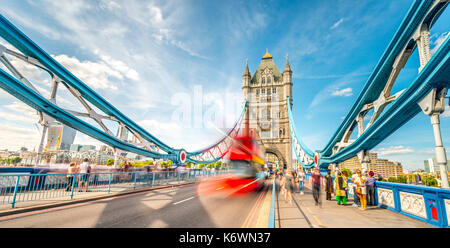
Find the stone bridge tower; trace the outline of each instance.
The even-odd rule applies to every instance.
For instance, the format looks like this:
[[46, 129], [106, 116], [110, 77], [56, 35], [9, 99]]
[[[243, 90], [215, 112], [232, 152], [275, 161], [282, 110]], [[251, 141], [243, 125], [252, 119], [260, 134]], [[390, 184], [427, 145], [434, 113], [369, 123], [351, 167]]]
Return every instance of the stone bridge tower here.
[[276, 164], [281, 168], [288, 168], [292, 165], [291, 160], [292, 160], [289, 130], [289, 123], [286, 97], [289, 95], [291, 107], [293, 102], [292, 95], [292, 71], [289, 64], [288, 58], [286, 55], [286, 63], [282, 74], [278, 69], [272, 59], [272, 55], [267, 51], [263, 56], [261, 62], [256, 71], [252, 76], [248, 67], [248, 60], [243, 75], [243, 86], [242, 84], [243, 97], [248, 103], [244, 119], [244, 126], [247, 122], [250, 134], [254, 132], [260, 137], [259, 145], [265, 149], [265, 160], [270, 161]]

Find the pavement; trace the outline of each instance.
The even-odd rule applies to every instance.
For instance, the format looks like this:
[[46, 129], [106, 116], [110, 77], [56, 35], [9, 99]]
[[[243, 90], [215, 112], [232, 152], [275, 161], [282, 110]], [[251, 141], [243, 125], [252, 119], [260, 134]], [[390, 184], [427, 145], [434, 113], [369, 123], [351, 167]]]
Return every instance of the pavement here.
[[278, 181], [277, 186], [277, 195], [275, 207], [276, 228], [435, 228], [423, 222], [407, 216], [376, 206], [368, 206], [365, 211], [361, 210], [357, 207], [352, 207], [353, 202], [353, 198], [350, 198], [345, 205], [338, 205], [334, 195], [330, 201], [325, 200], [325, 192], [321, 191], [320, 195], [321, 203], [320, 207], [315, 205], [310, 186], [305, 183], [305, 188], [304, 195], [300, 195], [297, 188], [297, 192], [293, 194], [294, 200], [291, 205], [285, 201], [285, 196], [280, 193]]
[[49, 199], [40, 200], [30, 199], [31, 198], [39, 197], [40, 194], [44, 194], [44, 192], [36, 191], [29, 195], [20, 192], [17, 196], [17, 199], [23, 199], [23, 201], [16, 202], [15, 207], [11, 208], [11, 204], [7, 203], [8, 199], [2, 200], [1, 198], [6, 196], [0, 196], [0, 203], [5, 202], [0, 205], [0, 217], [10, 215], [27, 212], [50, 208], [57, 207], [91, 201], [129, 194], [147, 191], [193, 184], [195, 182], [169, 182], [168, 184], [153, 186], [140, 186], [134, 190], [134, 183], [124, 183], [112, 185], [110, 189], [110, 194], [105, 187], [96, 188], [91, 186], [88, 192], [75, 192], [72, 200], [69, 194], [72, 192], [67, 192], [63, 189], [47, 190], [45, 194], [52, 194], [56, 196]]

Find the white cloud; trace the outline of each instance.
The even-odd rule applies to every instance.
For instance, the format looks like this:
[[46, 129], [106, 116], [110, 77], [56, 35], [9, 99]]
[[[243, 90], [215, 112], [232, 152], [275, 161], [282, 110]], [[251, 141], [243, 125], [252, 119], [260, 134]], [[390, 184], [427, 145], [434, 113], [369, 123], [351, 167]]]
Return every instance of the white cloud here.
[[161, 23], [163, 20], [162, 13], [161, 9], [151, 4], [148, 6], [150, 13], [150, 14], [152, 17], [152, 19], [151, 20], [157, 23]]
[[343, 24], [341, 23], [345, 20], [342, 18], [340, 19], [331, 26], [330, 29], [332, 30], [336, 28], [341, 24]]
[[446, 105], [445, 108], [445, 110], [441, 115], [442, 118], [450, 117], [450, 106]]
[[407, 147], [401, 146], [391, 146], [387, 148], [381, 148], [376, 151], [379, 155], [380, 156], [398, 154], [408, 154], [416, 152], [411, 148]]
[[60, 63], [70, 71], [83, 82], [95, 89], [108, 89], [117, 90], [117, 86], [111, 83], [111, 78], [123, 79], [125, 75], [121, 72], [117, 70], [102, 62], [99, 63], [90, 61], [81, 61], [74, 57], [70, 57], [64, 54], [60, 55], [53, 56], [55, 60], [56, 60]]
[[336, 96], [342, 96], [347, 97], [353, 95], [352, 88], [347, 88], [340, 90], [336, 90], [331, 93], [331, 95]]
[[37, 148], [40, 141], [40, 136], [37, 130], [32, 127], [28, 128], [19, 127], [15, 125], [3, 124], [0, 123], [0, 149], [18, 150], [20, 147], [24, 146], [30, 148]]
[[130, 79], [135, 80], [139, 80], [139, 73], [135, 70], [129, 67], [123, 62], [119, 60], [116, 60], [106, 55], [99, 55], [97, 50], [96, 52], [104, 62], [110, 66], [113, 69], [120, 72], [122, 75]]
[[[431, 55], [433, 55], [439, 48], [442, 44], [447, 38], [450, 34], [450, 30], [449, 32], [445, 32], [438, 36], [436, 40], [431, 42], [434, 46], [432, 50], [431, 51]], [[436, 34], [432, 36], [431, 35], [430, 39], [436, 36]]]

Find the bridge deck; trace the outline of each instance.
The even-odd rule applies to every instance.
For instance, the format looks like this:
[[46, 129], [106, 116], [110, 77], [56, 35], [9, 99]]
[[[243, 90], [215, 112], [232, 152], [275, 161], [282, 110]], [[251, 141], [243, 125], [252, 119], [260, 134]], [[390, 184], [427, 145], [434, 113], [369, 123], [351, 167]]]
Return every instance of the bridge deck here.
[[322, 203], [321, 206], [315, 206], [311, 188], [305, 182], [305, 187], [304, 196], [297, 193], [293, 194], [295, 200], [291, 205], [284, 200], [284, 195], [281, 194], [279, 188], [279, 182], [277, 179], [277, 197], [275, 207], [276, 228], [345, 228], [429, 228], [433, 226], [401, 214], [393, 212], [377, 206], [367, 206], [367, 210], [363, 211], [356, 207], [352, 207], [353, 197], [348, 200], [345, 206], [338, 206], [334, 195], [331, 201], [325, 200], [325, 192], [321, 191], [320, 199]]

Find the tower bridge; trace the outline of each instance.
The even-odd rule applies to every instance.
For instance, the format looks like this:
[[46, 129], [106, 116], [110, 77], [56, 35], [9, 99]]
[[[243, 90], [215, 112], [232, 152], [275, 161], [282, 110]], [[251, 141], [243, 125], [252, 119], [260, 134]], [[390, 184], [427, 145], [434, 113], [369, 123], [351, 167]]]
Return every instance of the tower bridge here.
[[[244, 118], [244, 125], [248, 123], [250, 129], [250, 133], [255, 132], [259, 135], [259, 145], [265, 150], [266, 156], [282, 168], [286, 168], [292, 164], [291, 148], [291, 140], [289, 123], [287, 102], [284, 100], [292, 96], [292, 72], [287, 55], [286, 57], [286, 63], [282, 74], [273, 61], [273, 57], [267, 50], [261, 60], [260, 64], [252, 76], [250, 72], [247, 61], [243, 76], [242, 88], [243, 98], [247, 103]], [[292, 97], [289, 105], [292, 105]]]
[[[447, 160], [441, 134], [439, 117], [444, 111], [447, 92], [450, 85], [450, 36], [446, 38], [432, 55], [430, 51], [429, 32], [449, 3], [449, 0], [416, 0], [412, 4], [348, 113], [323, 149], [311, 150], [301, 139], [303, 134], [297, 131], [292, 110], [294, 99], [292, 92], [292, 72], [287, 55], [284, 68], [281, 72], [273, 61], [272, 54], [267, 50], [254, 74], [250, 72], [247, 61], [242, 78], [242, 111], [234, 126], [220, 139], [206, 148], [195, 151], [173, 148], [163, 142], [122, 113], [104, 98], [64, 67], [3, 16], [0, 14], [0, 34], [9, 46], [0, 45], [0, 61], [8, 70], [0, 69], [0, 88], [40, 112], [40, 123], [44, 128], [44, 135], [50, 124], [55, 120], [113, 147], [117, 156], [122, 150], [157, 159], [169, 159], [179, 163], [210, 163], [219, 160], [231, 146], [233, 137], [243, 132], [252, 132], [259, 137], [259, 143], [265, 150], [266, 158], [284, 168], [292, 167], [293, 157], [305, 168], [319, 167], [327, 168], [357, 155], [364, 169], [368, 164], [368, 152], [418, 114], [425, 114], [429, 116], [434, 135], [436, 158], [443, 178], [447, 178]], [[432, 189], [377, 182], [377, 205], [436, 226], [449, 227], [450, 197], [448, 180], [442, 180], [442, 189]], [[11, 62], [12, 58], [49, 73], [51, 80], [50, 96], [44, 96]], [[416, 48], [418, 50], [420, 67], [414, 79], [401, 91], [391, 92], [398, 76]], [[74, 99], [83, 105], [84, 112], [61, 108], [57, 103], [58, 87], [66, 87]], [[13, 194], [16, 200], [18, 188], [23, 186], [18, 175]], [[117, 130], [111, 130], [104, 121], [114, 121], [117, 125]], [[128, 132], [133, 136], [132, 141], [124, 139], [124, 134]], [[370, 111], [374, 113], [366, 124], [364, 119]], [[166, 175], [167, 185], [170, 178], [175, 181], [176, 176]], [[357, 139], [350, 140], [352, 133], [357, 133]], [[173, 204], [179, 204], [196, 197], [192, 197]], [[135, 175], [134, 190], [139, 181]], [[96, 126], [81, 118], [89, 118]], [[114, 182], [112, 173], [109, 178], [109, 183]], [[181, 174], [177, 174], [179, 183]], [[102, 182], [108, 181], [104, 176]], [[152, 180], [156, 178], [153, 173]]]

